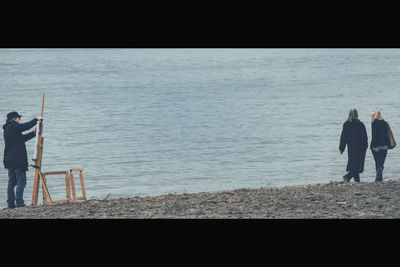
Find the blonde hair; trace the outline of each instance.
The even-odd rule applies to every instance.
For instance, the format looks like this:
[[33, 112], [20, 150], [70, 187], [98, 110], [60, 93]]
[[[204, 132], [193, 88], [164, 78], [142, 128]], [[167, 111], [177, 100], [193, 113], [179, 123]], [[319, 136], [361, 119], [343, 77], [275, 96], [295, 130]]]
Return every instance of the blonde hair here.
[[371, 114], [371, 115], [374, 114], [374, 116], [373, 118], [372, 116], [371, 123], [376, 119], [381, 120], [383, 120], [383, 116], [382, 116], [380, 111], [378, 110], [374, 110]]

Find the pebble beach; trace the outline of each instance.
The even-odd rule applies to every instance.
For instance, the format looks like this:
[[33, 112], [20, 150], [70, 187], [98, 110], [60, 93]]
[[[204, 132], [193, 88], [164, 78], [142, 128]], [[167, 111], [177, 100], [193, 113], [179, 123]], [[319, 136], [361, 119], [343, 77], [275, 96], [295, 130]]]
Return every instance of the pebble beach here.
[[67, 203], [51, 205], [28, 206], [20, 208], [10, 209], [5, 208], [0, 210], [0, 218], [5, 219], [170, 219], [244, 219], [248, 218], [261, 219], [349, 219], [357, 218], [376, 219], [400, 218], [400, 180], [388, 180], [380, 183], [370, 182], [363, 182], [359, 183], [351, 182], [332, 182], [325, 184], [318, 184], [302, 186], [275, 187], [265, 187], [253, 189], [247, 188], [213, 192], [170, 194], [156, 196], [123, 198], [102, 200], [96, 199], [75, 203]]

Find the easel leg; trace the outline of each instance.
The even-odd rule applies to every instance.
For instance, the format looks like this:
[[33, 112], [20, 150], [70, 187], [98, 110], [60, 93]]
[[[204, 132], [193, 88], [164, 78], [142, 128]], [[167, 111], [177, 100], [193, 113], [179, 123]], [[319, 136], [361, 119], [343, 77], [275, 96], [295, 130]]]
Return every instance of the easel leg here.
[[38, 148], [37, 157], [35, 164], [36, 168], [35, 169], [34, 182], [33, 186], [32, 199], [31, 204], [34, 206], [36, 206], [38, 202], [38, 197], [40, 178], [41, 168], [42, 156], [44, 139], [41, 135], [38, 140], [38, 145], [37, 150]]
[[37, 167], [35, 170], [34, 182], [33, 186], [32, 199], [31, 204], [35, 206], [37, 205], [38, 200], [39, 182], [39, 175], [40, 171]]
[[43, 204], [47, 204], [48, 201], [47, 196], [45, 193], [46, 177], [42, 172], [41, 176], [42, 180], [42, 190]]

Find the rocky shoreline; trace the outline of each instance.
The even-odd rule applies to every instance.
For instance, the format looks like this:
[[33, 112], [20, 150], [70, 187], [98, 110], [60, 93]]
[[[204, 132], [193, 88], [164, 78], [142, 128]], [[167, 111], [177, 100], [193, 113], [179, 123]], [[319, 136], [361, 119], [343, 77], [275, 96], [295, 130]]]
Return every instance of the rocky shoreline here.
[[264, 219], [306, 219], [310, 218], [319, 219], [388, 218], [400, 218], [400, 180], [388, 180], [380, 183], [371, 182], [351, 183], [335, 182], [303, 186], [294, 186], [274, 188], [266, 187], [255, 189], [241, 188], [243, 189], [212, 192], [205, 192], [190, 194], [186, 193], [144, 197], [136, 197], [102, 200], [90, 200], [78, 203], [67, 203], [48, 206], [49, 205], [30, 206], [12, 209], [0, 209], [0, 218], [5, 219], [121, 219], [156, 219], [163, 218], [202, 219], [243, 219], [247, 218]]

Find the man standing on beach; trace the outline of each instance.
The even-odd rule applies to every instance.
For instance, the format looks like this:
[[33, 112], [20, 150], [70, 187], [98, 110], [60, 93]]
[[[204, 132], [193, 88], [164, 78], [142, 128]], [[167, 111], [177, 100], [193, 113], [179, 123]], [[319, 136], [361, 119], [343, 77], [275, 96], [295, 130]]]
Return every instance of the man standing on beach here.
[[[26, 171], [28, 171], [28, 160], [25, 142], [35, 137], [36, 135], [36, 130], [24, 135], [21, 133], [36, 125], [37, 121], [44, 119], [41, 117], [35, 118], [26, 123], [20, 123], [21, 115], [15, 111], [7, 114], [7, 118], [6, 122], [3, 126], [4, 133], [3, 134], [5, 144], [3, 161], [5, 169], [8, 169], [8, 176], [9, 178], [7, 192], [7, 198], [8, 208], [22, 207], [25, 206], [23, 198], [23, 194], [26, 183]], [[15, 186], [16, 187], [15, 194], [14, 191]]]

